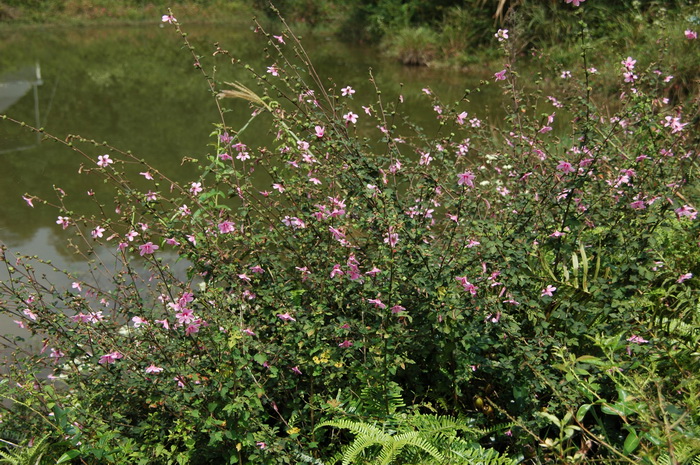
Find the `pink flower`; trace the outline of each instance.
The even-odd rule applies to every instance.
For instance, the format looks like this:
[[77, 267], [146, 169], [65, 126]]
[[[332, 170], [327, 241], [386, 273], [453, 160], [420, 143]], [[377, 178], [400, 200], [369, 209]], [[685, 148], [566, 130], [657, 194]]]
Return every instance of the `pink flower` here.
[[172, 15], [162, 15], [162, 22], [166, 22], [170, 24], [177, 22], [176, 18]]
[[287, 312], [283, 314], [278, 314], [277, 317], [284, 321], [291, 321], [295, 322], [297, 320]]
[[264, 269], [260, 266], [259, 265], [255, 265], [248, 268], [252, 271], [251, 272], [258, 274], [262, 274], [264, 273]]
[[567, 79], [572, 77], [571, 73], [569, 70], [565, 70], [561, 73], [560, 77], [564, 79]]
[[627, 57], [626, 59], [621, 62], [621, 63], [626, 70], [631, 71], [634, 69], [636, 62], [632, 57]]
[[676, 117], [666, 116], [664, 122], [662, 122], [664, 127], [671, 127], [672, 131], [671, 130], [672, 134], [682, 131], [683, 129], [688, 123], [681, 123], [680, 117]]
[[546, 288], [541, 291], [541, 296], [547, 296], [552, 297], [554, 292], [558, 289], [557, 288], [551, 285], [548, 285]]
[[203, 191], [202, 186], [200, 182], [192, 182], [191, 185], [190, 190], [189, 190], [191, 194], [196, 195]]
[[117, 351], [101, 356], [98, 362], [100, 364], [112, 364], [116, 362], [116, 360], [123, 358], [123, 354]]
[[257, 446], [261, 449], [265, 449], [267, 446], [265, 442], [256, 442], [256, 446]]
[[456, 116], [456, 121], [459, 125], [463, 125], [464, 124], [467, 117], [468, 117], [468, 113], [466, 112], [462, 112]]
[[632, 202], [629, 205], [630, 208], [636, 210], [641, 210], [646, 209], [646, 205], [644, 201], [642, 200], [636, 200]]
[[316, 137], [320, 138], [324, 138], [325, 128], [322, 126], [317, 125], [316, 127], [315, 125], [315, 133]]
[[93, 239], [102, 238], [105, 231], [105, 228], [101, 227], [102, 226], [98, 226], [93, 230], [91, 231], [91, 235]]
[[366, 272], [365, 274], [370, 276], [374, 277], [378, 274], [382, 272], [382, 270], [381, 270], [375, 266], [371, 270]]
[[149, 241], [145, 244], [139, 246], [140, 253], [141, 257], [147, 254], [153, 254], [159, 247], [160, 246], [156, 245]]
[[34, 207], [33, 203], [33, 199], [32, 197], [22, 196], [22, 198], [29, 206], [33, 208]]
[[641, 337], [636, 335], [632, 335], [631, 337], [627, 339], [628, 342], [637, 343], [639, 344], [644, 343], [648, 343], [649, 341], [644, 339]]
[[130, 230], [126, 235], [127, 240], [131, 242], [139, 235], [139, 233], [133, 230]]
[[134, 316], [131, 320], [134, 324], [134, 328], [139, 328], [140, 326], [144, 326], [149, 324], [148, 321], [138, 316]]
[[344, 275], [344, 273], [341, 268], [341, 265], [339, 264], [335, 264], [330, 274], [330, 277], [331, 279], [338, 275]]
[[505, 75], [507, 71], [506, 69], [502, 69], [504, 70], [495, 73], [494, 75], [494, 79], [497, 81], [504, 80], [506, 79]]
[[349, 348], [353, 346], [353, 342], [349, 340], [346, 340], [338, 344], [338, 347], [343, 348]]
[[350, 96], [356, 92], [356, 91], [349, 86], [346, 87], [341, 89], [342, 96]]
[[686, 38], [690, 40], [694, 40], [698, 38], [697, 32], [689, 29], [687, 30], [685, 30], [684, 34]]
[[677, 283], [681, 283], [693, 277], [693, 274], [691, 273], [687, 273], [682, 275], [677, 279]]
[[61, 357], [66, 356], [64, 355], [66, 354], [61, 351], [51, 347], [51, 351], [49, 357], [53, 358], [54, 360], [54, 364], [58, 363]]
[[283, 36], [281, 35], [273, 35], [273, 39], [274, 37], [279, 43], [284, 44], [285, 44], [285, 41]]
[[495, 35], [499, 42], [503, 42], [503, 41], [508, 39], [509, 38], [508, 34], [509, 30], [507, 29], [499, 29]]
[[406, 310], [405, 307], [404, 307], [400, 305], [396, 305], [390, 308], [392, 314], [397, 314], [402, 312]]
[[398, 242], [399, 238], [398, 234], [394, 232], [394, 230], [393, 226], [390, 226], [387, 234], [384, 239], [384, 243], [389, 244], [392, 248], [396, 246]]
[[375, 306], [375, 308], [385, 309], [386, 308], [386, 304], [385, 304], [378, 298], [374, 299], [368, 299], [367, 301]]
[[230, 233], [234, 232], [235, 231], [234, 226], [235, 228], [235, 224], [232, 222], [227, 220], [218, 224], [217, 226], [221, 234]]
[[102, 155], [98, 156], [98, 158], [97, 165], [103, 168], [107, 167], [108, 165], [113, 163], [113, 160], [110, 159], [109, 155], [105, 154], [106, 155]]
[[243, 329], [240, 331], [246, 334], [251, 336], [255, 336], [256, 335], [255, 332], [248, 328], [244, 329]]
[[354, 124], [356, 123], [358, 119], [358, 115], [353, 113], [354, 112], [348, 112], [347, 114], [343, 115], [344, 121], [345, 119], [346, 124], [352, 123]]
[[454, 278], [463, 286], [464, 291], [468, 292], [472, 295], [476, 295], [478, 288], [473, 284], [469, 282], [466, 276], [461, 276], [463, 277], [458, 277]]
[[28, 308], [27, 308], [23, 310], [23, 314], [33, 321], [36, 321], [38, 317], [37, 316], [37, 315]]
[[295, 374], [300, 375], [302, 374], [301, 370], [297, 367], [299, 366], [295, 366], [290, 369], [295, 373]]
[[145, 368], [145, 372], [148, 374], [156, 374], [162, 372], [164, 369], [162, 367], [158, 367], [153, 364], [152, 364]]
[[697, 210], [691, 206], [687, 205], [683, 205], [683, 206], [676, 209], [674, 211], [679, 219], [683, 217], [687, 217], [692, 220], [696, 219], [697, 215]]
[[623, 73], [624, 81], [624, 82], [628, 83], [632, 83], [636, 81], [638, 78], [638, 76], [632, 72], [630, 71]]
[[581, 5], [579, 4], [582, 3], [586, 0], [565, 0], [566, 3], [573, 3], [573, 5], [577, 7]]
[[458, 185], [465, 185], [469, 187], [474, 187], [473, 180], [474, 182], [475, 176], [472, 172], [468, 171], [465, 172], [458, 175]]
[[56, 223], [61, 225], [63, 229], [65, 229], [69, 226], [70, 222], [70, 218], [66, 217], [58, 216]]
[[561, 171], [562, 173], [566, 174], [575, 172], [575, 170], [571, 164], [571, 163], [564, 161], [559, 161], [561, 162], [557, 165], [557, 169]]
[[371, 116], [371, 107], [362, 106], [363, 109], [366, 114]]
[[139, 174], [145, 177], [145, 179], [149, 180], [153, 180], [154, 179], [151, 174], [151, 173], [147, 171], [148, 172], [140, 172]]
[[279, 69], [275, 66], [277, 65], [273, 65], [269, 67], [267, 67], [267, 73], [270, 73], [271, 75], [276, 77], [279, 76]]

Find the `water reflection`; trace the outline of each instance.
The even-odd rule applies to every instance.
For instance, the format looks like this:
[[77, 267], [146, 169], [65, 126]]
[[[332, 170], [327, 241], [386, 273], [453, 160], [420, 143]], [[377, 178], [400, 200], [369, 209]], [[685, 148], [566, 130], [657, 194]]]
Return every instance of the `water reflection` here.
[[[135, 153], [174, 179], [189, 181], [196, 176], [191, 167], [179, 164], [183, 157], [201, 157], [208, 151], [209, 135], [219, 117], [205, 81], [182, 46], [180, 38], [170, 29], [152, 25], [138, 27], [25, 29], [0, 31], [0, 70], [13, 70], [28, 62], [41, 62], [44, 84], [55, 91], [37, 96], [36, 102], [28, 93], [6, 110], [9, 115], [22, 121], [35, 122], [35, 109], [51, 108], [50, 114], [40, 122], [48, 132], [62, 137], [68, 134], [79, 134]], [[30, 137], [24, 129], [3, 123], [0, 127], [0, 146], [3, 168], [0, 179], [0, 240], [19, 251], [36, 246], [36, 235], [40, 228], [50, 225], [58, 232], [55, 209], [39, 206], [31, 211], [21, 197], [24, 193], [55, 200], [54, 186], [63, 188], [76, 211], [88, 210], [91, 202], [85, 192], [102, 187], [96, 181], [76, 174], [84, 159], [56, 143], [47, 142], [20, 152], [12, 150], [16, 141]], [[469, 76], [454, 72], [402, 67], [382, 59], [374, 50], [339, 43], [324, 37], [308, 36], [304, 40], [320, 74], [329, 85], [352, 86], [357, 90], [356, 103], [372, 101], [374, 88], [367, 78], [370, 66], [385, 99], [405, 95], [405, 110], [417, 117], [417, 123], [427, 128], [436, 121], [419, 89], [428, 85], [449, 101], [459, 99], [466, 87], [473, 87], [487, 75]], [[216, 40], [235, 57], [259, 70], [265, 70], [275, 59], [260, 52], [266, 45], [246, 27], [195, 26], [188, 28], [189, 38], [203, 56], [203, 64], [210, 69], [216, 59], [216, 81], [251, 81], [240, 67], [232, 67], [228, 57], [211, 58]], [[244, 103], [227, 101], [232, 112], [226, 114], [227, 121], [233, 128], [247, 121], [250, 111]], [[252, 146], [268, 141], [271, 136], [264, 122], [257, 122], [256, 132], [246, 131]], [[52, 251], [69, 262], [75, 258], [63, 248], [55, 247]], [[472, 109], [483, 116], [486, 99], [472, 103]], [[105, 152], [98, 147], [88, 149], [88, 154], [95, 158]], [[50, 252], [49, 244], [34, 250]]]

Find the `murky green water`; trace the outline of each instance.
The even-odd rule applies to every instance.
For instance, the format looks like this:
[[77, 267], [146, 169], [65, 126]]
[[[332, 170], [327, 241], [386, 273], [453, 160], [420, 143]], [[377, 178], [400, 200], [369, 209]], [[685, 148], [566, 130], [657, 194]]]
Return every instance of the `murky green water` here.
[[[218, 117], [215, 105], [204, 79], [172, 26], [154, 24], [128, 27], [0, 28], [0, 83], [7, 76], [40, 67], [41, 81], [36, 94], [30, 89], [2, 112], [31, 124], [37, 121], [47, 132], [62, 138], [74, 134], [109, 143], [124, 150], [130, 150], [173, 178], [186, 182], [195, 179], [191, 166], [180, 166], [182, 157], [201, 157], [209, 151], [210, 134]], [[94, 180], [77, 174], [84, 159], [59, 144], [49, 141], [38, 143], [35, 135], [11, 124], [0, 122], [0, 240], [12, 249], [53, 259], [62, 267], [77, 266], [76, 259], [64, 246], [60, 226], [55, 224], [57, 212], [47, 207], [29, 208], [21, 197], [26, 193], [54, 200], [53, 185], [66, 191], [75, 210], [88, 209], [91, 201], [85, 193], [90, 189], [99, 189]], [[368, 78], [370, 67], [386, 99], [396, 99], [400, 93], [405, 97], [404, 109], [414, 116], [416, 122], [425, 126], [435, 125], [435, 115], [420, 88], [429, 86], [447, 101], [457, 100], [467, 88], [476, 88], [481, 79], [488, 79], [495, 70], [485, 69], [478, 75], [442, 70], [403, 67], [384, 58], [373, 49], [343, 44], [328, 38], [309, 35], [303, 41], [319, 73], [331, 87], [353, 86], [356, 90], [353, 110], [362, 115], [361, 105], [373, 101], [374, 89]], [[242, 67], [233, 67], [226, 57], [212, 58], [215, 40], [236, 58], [248, 63], [261, 73], [275, 61], [264, 52], [266, 45], [247, 22], [235, 26], [185, 25], [189, 38], [197, 48], [205, 68], [209, 70], [216, 64], [216, 81], [251, 80]], [[228, 123], [235, 127], [248, 119], [250, 111], [242, 102], [226, 101]], [[497, 89], [492, 85], [492, 91], [476, 95], [465, 109], [485, 119], [490, 98]], [[254, 146], [270, 137], [264, 124], [259, 124], [244, 140]], [[90, 148], [88, 153], [96, 159], [105, 150]], [[358, 128], [372, 129], [373, 123], [361, 121]]]

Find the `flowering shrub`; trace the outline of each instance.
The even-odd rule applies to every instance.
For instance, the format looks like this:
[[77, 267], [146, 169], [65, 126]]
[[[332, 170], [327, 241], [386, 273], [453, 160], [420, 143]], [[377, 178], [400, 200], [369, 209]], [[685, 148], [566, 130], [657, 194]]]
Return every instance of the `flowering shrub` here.
[[[56, 208], [59, 226], [75, 234], [68, 243], [90, 263], [90, 272], [78, 277], [66, 272], [68, 286], [54, 284], [38, 269], [49, 264], [1, 250], [8, 277], [1, 285], [3, 310], [44, 341], [40, 354], [21, 352], [3, 389], [16, 404], [11, 414], [32, 432], [49, 431], [68, 443], [66, 455], [97, 463], [297, 463], [304, 453], [327, 458], [335, 448], [330, 432], [315, 427], [330, 416], [355, 415], [348, 402], [366, 387], [377, 393], [375, 417], [392, 415], [389, 401], [398, 390], [408, 402], [432, 407], [447, 415], [470, 416], [483, 427], [510, 420], [521, 425], [495, 439], [492, 447], [524, 454], [551, 433], [538, 411], [563, 412], [589, 398], [562, 379], [554, 348], [565, 347], [596, 354], [595, 336], [649, 343], [664, 336], [664, 320], [697, 317], [698, 234], [696, 173], [699, 152], [691, 123], [698, 107], [670, 106], [664, 96], [669, 71], [651, 63], [645, 70], [631, 57], [619, 59], [620, 109], [612, 115], [595, 103], [595, 75], [588, 64], [568, 72], [557, 90], [524, 92], [516, 64], [508, 60], [493, 74], [510, 112], [501, 129], [486, 123], [487, 114], [467, 114], [461, 101], [445, 103], [427, 87], [420, 95], [363, 95], [348, 86], [329, 84], [318, 76], [295, 35], [288, 28], [274, 37], [257, 24], [257, 31], [269, 38], [270, 66], [265, 70], [249, 69], [257, 87], [206, 80], [217, 95], [222, 118], [213, 134], [212, 153], [199, 163], [200, 176], [180, 184], [132, 155], [106, 145], [94, 154], [89, 139], [48, 137], [86, 157], [82, 175], [101, 176], [114, 187], [113, 196], [93, 195], [99, 215], [73, 213], [64, 192], [58, 188], [55, 202], [25, 195], [27, 203]], [[273, 145], [261, 146], [225, 123], [231, 108], [265, 119], [275, 137]], [[421, 98], [437, 118], [436, 129], [425, 132], [401, 112], [404, 98]], [[510, 51], [508, 30], [496, 33], [507, 58]], [[171, 12], [162, 19], [183, 32]], [[204, 66], [182, 34], [200, 70]]]

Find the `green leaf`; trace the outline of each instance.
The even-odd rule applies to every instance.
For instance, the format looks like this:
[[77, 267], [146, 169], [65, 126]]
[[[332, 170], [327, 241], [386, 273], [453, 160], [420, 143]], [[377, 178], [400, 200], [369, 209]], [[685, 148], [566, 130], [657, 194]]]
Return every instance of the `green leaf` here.
[[579, 408], [576, 414], [576, 421], [581, 422], [585, 416], [592, 406], [592, 404], [584, 404], [579, 407]]
[[57, 465], [59, 464], [66, 463], [80, 455], [80, 451], [78, 450], [73, 449], [64, 453], [57, 461], [56, 463]]
[[624, 443], [623, 448], [623, 452], [627, 455], [629, 455], [639, 446], [640, 442], [639, 438], [636, 433], [633, 427], [628, 427], [629, 433]]

